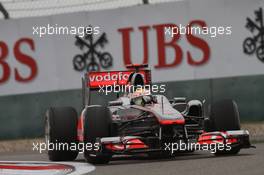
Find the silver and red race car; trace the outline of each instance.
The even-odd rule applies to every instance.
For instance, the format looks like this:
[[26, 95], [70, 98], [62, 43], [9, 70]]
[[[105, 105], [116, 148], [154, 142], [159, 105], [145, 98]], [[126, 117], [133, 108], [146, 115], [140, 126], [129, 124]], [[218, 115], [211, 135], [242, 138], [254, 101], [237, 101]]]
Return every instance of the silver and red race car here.
[[[191, 100], [187, 101], [186, 98], [178, 97], [167, 99], [163, 94], [152, 94], [150, 89], [151, 85], [151, 72], [146, 65], [128, 65], [129, 70], [123, 71], [97, 72], [90, 72], [85, 74], [83, 78], [83, 109], [79, 118], [76, 111], [71, 107], [52, 107], [46, 111], [46, 117], [45, 134], [47, 143], [59, 144], [64, 145], [66, 149], [52, 149], [48, 150], [49, 159], [53, 161], [71, 161], [75, 159], [80, 151], [76, 145], [84, 145], [84, 156], [87, 161], [93, 163], [108, 163], [111, 159], [113, 155], [124, 154], [140, 154], [145, 153], [150, 156], [169, 157], [175, 156], [180, 152], [192, 152], [196, 150], [203, 150], [204, 146], [210, 150], [214, 150], [215, 155], [227, 155], [237, 154], [241, 148], [250, 148], [249, 133], [245, 130], [241, 130], [239, 116], [238, 108], [236, 104], [233, 100], [222, 100], [209, 105], [209, 110], [205, 110], [205, 103], [198, 100]], [[118, 95], [117, 99], [108, 103], [108, 105], [90, 105], [90, 95], [92, 91], [97, 90], [103, 92], [109, 88], [114, 89], [117, 87], [127, 91]], [[132, 90], [127, 88], [132, 86]]]

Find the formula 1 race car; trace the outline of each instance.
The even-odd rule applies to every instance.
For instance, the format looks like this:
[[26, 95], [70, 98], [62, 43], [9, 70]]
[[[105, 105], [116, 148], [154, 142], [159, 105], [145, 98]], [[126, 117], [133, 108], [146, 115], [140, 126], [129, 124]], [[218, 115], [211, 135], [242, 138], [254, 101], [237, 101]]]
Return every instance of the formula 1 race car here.
[[[122, 154], [123, 155], [140, 154], [144, 153], [149, 156], [172, 157], [183, 150], [170, 150], [171, 146], [180, 143], [201, 145], [224, 144], [223, 149], [217, 148], [214, 155], [230, 155], [237, 154], [241, 148], [251, 148], [248, 131], [240, 129], [240, 122], [238, 108], [236, 104], [233, 100], [222, 100], [209, 105], [209, 109], [206, 113], [204, 102], [197, 100], [191, 100], [187, 101], [186, 98], [178, 97], [167, 99], [163, 94], [152, 94], [149, 89], [151, 82], [151, 71], [147, 69], [147, 65], [129, 65], [127, 71], [90, 72], [86, 73], [82, 79], [83, 83], [83, 98], [84, 106], [79, 118], [76, 111], [71, 107], [52, 107], [46, 111], [46, 120], [45, 130], [46, 142], [53, 143], [61, 143], [70, 145], [83, 143], [85, 145], [84, 156], [87, 161], [93, 163], [108, 163], [114, 155]], [[118, 85], [124, 89], [132, 86], [133, 91], [127, 91], [121, 95], [115, 100], [108, 103], [108, 105], [90, 105], [90, 93], [94, 90], [99, 90], [103, 91]], [[48, 151], [49, 159], [53, 161], [71, 161], [76, 159], [79, 151], [76, 149], [69, 149], [59, 150], [53, 149]], [[201, 148], [193, 147], [184, 151], [191, 152]]]

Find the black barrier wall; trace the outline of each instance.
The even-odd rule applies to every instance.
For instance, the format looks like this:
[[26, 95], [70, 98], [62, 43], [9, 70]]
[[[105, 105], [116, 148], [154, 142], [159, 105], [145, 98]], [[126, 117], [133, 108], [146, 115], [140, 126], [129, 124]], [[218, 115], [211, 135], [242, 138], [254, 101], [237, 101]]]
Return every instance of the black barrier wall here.
[[[44, 119], [45, 111], [51, 106], [74, 106], [80, 114], [82, 103], [81, 90], [68, 90], [66, 91], [60, 91], [31, 94], [7, 96], [0, 96], [0, 139], [28, 138], [41, 137], [44, 135]], [[258, 76], [251, 76], [228, 78], [212, 79], [185, 81], [163, 83], [166, 85], [166, 91], [165, 95], [169, 98], [172, 98], [176, 96], [184, 96], [190, 99], [197, 99], [201, 100], [206, 99], [207, 103], [227, 98], [234, 99], [238, 105], [241, 117], [242, 122], [264, 121], [264, 110], [263, 106], [264, 102], [264, 95], [263, 91], [264, 83], [264, 78], [263, 74]], [[101, 93], [94, 93], [91, 101], [95, 104], [106, 104], [107, 101], [116, 99], [114, 94], [106, 96]]]

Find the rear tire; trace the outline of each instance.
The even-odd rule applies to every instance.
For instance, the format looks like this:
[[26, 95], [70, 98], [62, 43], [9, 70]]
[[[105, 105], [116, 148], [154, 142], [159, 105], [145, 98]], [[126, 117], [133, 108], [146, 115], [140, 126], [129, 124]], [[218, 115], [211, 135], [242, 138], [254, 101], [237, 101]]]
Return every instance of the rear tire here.
[[72, 144], [78, 144], [77, 135], [77, 124], [78, 120], [77, 113], [75, 109], [71, 107], [64, 107], [52, 108], [54, 107], [47, 109], [45, 120], [45, 131], [46, 145], [48, 148], [48, 142], [54, 145], [55, 144], [64, 143], [62, 144], [68, 145], [68, 147], [64, 147], [59, 150], [53, 149], [48, 150], [48, 154], [49, 160], [54, 161], [71, 161], [75, 160], [78, 155], [78, 150], [73, 150], [75, 151], [70, 150], [71, 143]]
[[[236, 130], [240, 130], [240, 119], [237, 104], [232, 100], [224, 100], [216, 102], [212, 106], [211, 104], [211, 109], [209, 111], [210, 115], [209, 116], [209, 120], [205, 126], [206, 131], [221, 131]], [[215, 154], [216, 155], [234, 155], [239, 153], [240, 149], [240, 147], [232, 147], [231, 150], [217, 150]]]
[[[84, 143], [87, 144], [93, 144], [93, 146], [96, 142], [96, 139], [99, 139], [103, 137], [110, 137], [111, 135], [111, 125], [112, 123], [111, 114], [110, 110], [106, 107], [100, 106], [93, 106], [86, 108], [84, 115]], [[100, 147], [101, 150], [97, 151], [93, 150], [85, 150], [84, 154], [85, 158], [89, 163], [98, 164], [105, 164], [109, 162], [112, 156], [110, 153], [104, 153], [104, 149], [103, 151]]]

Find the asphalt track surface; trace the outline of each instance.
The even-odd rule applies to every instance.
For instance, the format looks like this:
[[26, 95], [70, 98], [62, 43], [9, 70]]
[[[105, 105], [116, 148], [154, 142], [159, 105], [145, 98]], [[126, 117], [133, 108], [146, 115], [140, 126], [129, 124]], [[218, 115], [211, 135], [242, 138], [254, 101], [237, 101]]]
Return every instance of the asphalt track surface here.
[[[181, 154], [174, 158], [170, 159], [150, 159], [143, 156], [127, 157], [116, 157], [107, 165], [94, 166], [97, 169], [87, 174], [92, 175], [176, 175], [180, 174], [187, 175], [237, 175], [235, 174], [244, 175], [264, 175], [264, 143], [253, 144], [258, 148], [244, 149], [242, 150], [239, 155], [233, 156], [228, 156], [216, 157], [208, 152], [197, 152], [185, 154]], [[45, 154], [34, 153], [16, 153], [0, 154], [0, 161], [48, 161]], [[81, 154], [75, 162], [85, 162]]]

